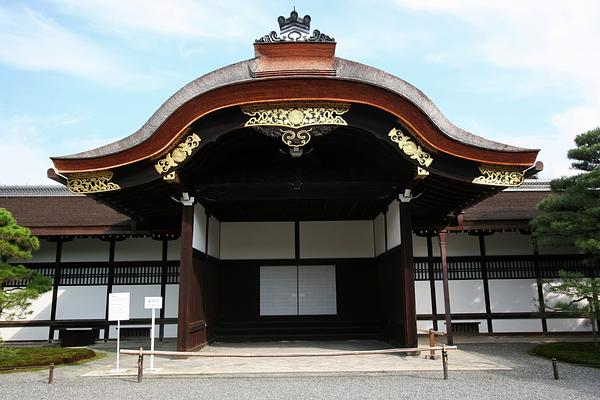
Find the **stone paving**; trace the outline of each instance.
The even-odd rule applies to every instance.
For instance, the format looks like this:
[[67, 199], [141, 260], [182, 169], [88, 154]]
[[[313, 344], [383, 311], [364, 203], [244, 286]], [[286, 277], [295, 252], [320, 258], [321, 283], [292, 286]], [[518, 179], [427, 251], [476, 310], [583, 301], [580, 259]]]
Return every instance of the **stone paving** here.
[[[155, 371], [146, 370], [144, 374], [161, 376], [176, 375], [206, 375], [247, 376], [260, 375], [267, 376], [290, 375], [354, 374], [377, 373], [392, 373], [404, 371], [442, 371], [441, 359], [434, 360], [424, 359], [425, 352], [418, 356], [398, 354], [280, 357], [284, 353], [311, 354], [391, 349], [390, 345], [386, 342], [371, 340], [347, 341], [307, 341], [285, 342], [235, 343], [216, 343], [202, 350], [199, 354], [208, 355], [249, 354], [264, 355], [275, 354], [279, 357], [255, 357], [250, 358], [232, 357], [196, 357], [180, 358], [156, 356], [154, 361]], [[449, 351], [449, 371], [490, 370], [505, 370], [510, 368], [487, 359], [481, 355], [458, 349]], [[125, 376], [137, 374], [137, 356], [122, 354], [120, 363], [123, 370], [119, 372], [111, 371], [115, 364], [115, 354], [111, 353], [96, 369], [85, 372], [82, 376]], [[156, 346], [156, 350], [174, 350], [175, 344], [171, 342], [163, 342]], [[139, 348], [130, 342], [125, 342], [123, 348], [132, 349]], [[114, 343], [93, 346], [98, 349], [114, 347]], [[150, 364], [150, 357], [146, 355], [144, 361], [147, 368]], [[422, 338], [420, 347], [427, 346], [426, 339]]]

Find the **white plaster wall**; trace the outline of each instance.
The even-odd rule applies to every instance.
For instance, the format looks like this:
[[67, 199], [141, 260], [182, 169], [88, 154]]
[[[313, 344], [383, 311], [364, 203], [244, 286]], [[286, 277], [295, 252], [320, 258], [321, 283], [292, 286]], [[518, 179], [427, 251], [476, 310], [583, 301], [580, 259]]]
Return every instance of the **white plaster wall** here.
[[57, 245], [56, 242], [50, 242], [44, 239], [40, 239], [40, 248], [32, 253], [32, 258], [27, 261], [34, 262], [56, 262], [56, 249]]
[[[417, 329], [427, 330], [429, 329], [433, 329], [433, 321], [429, 320], [419, 320], [421, 321], [417, 321]], [[417, 331], [419, 332], [416, 332], [420, 335], [426, 335], [425, 333]]]
[[178, 312], [179, 290], [179, 284], [171, 284], [166, 286], [164, 303], [163, 305], [165, 308], [165, 317], [168, 318], [178, 317]]
[[389, 204], [387, 214], [387, 244], [388, 250], [400, 245], [401, 241], [400, 220], [399, 215], [399, 203], [396, 199]]
[[93, 238], [76, 238], [73, 240], [68, 242], [64, 242], [62, 246], [61, 261], [66, 262], [106, 261], [109, 261], [109, 242]]
[[304, 259], [311, 258], [349, 258], [374, 257], [373, 239], [373, 225], [372, 221], [310, 221], [308, 222], [300, 222], [300, 257]]
[[112, 293], [119, 293], [130, 292], [130, 318], [151, 318], [151, 310], [146, 310], [144, 307], [144, 297], [149, 296], [156, 297], [160, 297], [160, 285], [114, 285]]
[[494, 332], [499, 333], [508, 332], [506, 333], [516, 332], [542, 332], [542, 325], [540, 319], [494, 319], [493, 322], [493, 326]]
[[0, 328], [0, 338], [5, 341], [23, 341], [44, 340], [48, 340], [49, 332], [49, 327], [11, 327], [9, 328]]
[[141, 237], [139, 238], [128, 238], [122, 241], [115, 242], [115, 261], [160, 261], [162, 258], [162, 240], [155, 240], [149, 237]]
[[385, 252], [385, 227], [383, 214], [379, 214], [373, 221], [374, 238], [374, 242], [375, 256], [377, 256]]
[[547, 327], [549, 332], [592, 332], [592, 327], [588, 320], [583, 318], [564, 318], [556, 319], [547, 319]]
[[580, 252], [577, 248], [573, 247], [555, 247], [551, 248], [540, 248], [539, 250], [539, 254], [548, 255], [572, 254], [580, 254]]
[[[32, 313], [28, 315], [23, 319], [30, 320], [49, 320], [51, 314], [52, 292], [51, 290], [42, 294], [35, 300], [31, 301], [31, 305], [28, 309]], [[6, 288], [3, 290], [8, 290], [13, 288]], [[3, 316], [0, 320], [6, 320]]]
[[177, 336], [177, 330], [178, 328], [177, 324], [168, 324], [164, 326], [164, 337], [167, 338], [176, 338]]
[[[412, 238], [413, 240], [413, 256], [416, 257], [426, 257], [428, 256], [427, 247], [427, 239], [426, 237], [418, 236], [413, 234]], [[432, 241], [433, 246], [435, 242]]]
[[220, 251], [221, 259], [295, 259], [294, 222], [221, 222], [221, 242]]
[[203, 206], [197, 203], [194, 207], [193, 235], [192, 244], [194, 248], [204, 253], [206, 249], [206, 214]]
[[105, 319], [107, 286], [59, 286], [57, 296], [57, 306], [56, 317], [58, 320], [63, 319]]
[[448, 233], [446, 236], [446, 244], [447, 256], [480, 256], [479, 241], [477, 236], [468, 235], [467, 233]]
[[167, 254], [167, 259], [170, 260], [179, 260], [180, 258], [180, 239], [175, 239], [177, 240], [172, 240], [168, 241]]
[[208, 254], [216, 258], [219, 258], [220, 244], [220, 221], [213, 217], [210, 217], [209, 225], [208, 246]]
[[535, 280], [529, 279], [513, 279], [509, 280], [488, 280], [490, 295], [491, 312], [530, 312], [537, 311], [536, 301], [538, 296], [537, 293], [537, 284]]
[[[485, 301], [482, 280], [467, 280], [453, 281], [449, 281], [450, 307], [452, 313], [485, 313]], [[436, 300], [438, 313], [445, 313], [442, 281], [436, 281]]]
[[418, 314], [432, 314], [431, 299], [431, 292], [430, 287], [428, 281], [415, 281], [415, 290], [416, 312]]
[[485, 237], [486, 255], [529, 255], [533, 254], [533, 251], [531, 235], [527, 235], [516, 232], [499, 232]]

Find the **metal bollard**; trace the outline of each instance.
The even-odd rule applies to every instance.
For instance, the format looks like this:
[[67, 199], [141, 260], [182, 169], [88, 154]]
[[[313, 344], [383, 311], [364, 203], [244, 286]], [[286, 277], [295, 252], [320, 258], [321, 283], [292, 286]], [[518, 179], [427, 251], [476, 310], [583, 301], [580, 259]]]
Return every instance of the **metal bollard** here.
[[444, 380], [448, 380], [448, 356], [446, 348], [445, 350], [445, 345], [443, 345], [442, 354], [442, 358], [443, 370]]
[[143, 378], [143, 349], [144, 348], [140, 347], [137, 365], [138, 370], [137, 373], [137, 383], [141, 383]]
[[48, 384], [53, 384], [54, 382], [54, 371], [55, 367], [54, 363], [50, 363], [49, 367]]
[[554, 379], [557, 380], [559, 380], [559, 376], [558, 369], [557, 360], [556, 358], [552, 358], [552, 363]]

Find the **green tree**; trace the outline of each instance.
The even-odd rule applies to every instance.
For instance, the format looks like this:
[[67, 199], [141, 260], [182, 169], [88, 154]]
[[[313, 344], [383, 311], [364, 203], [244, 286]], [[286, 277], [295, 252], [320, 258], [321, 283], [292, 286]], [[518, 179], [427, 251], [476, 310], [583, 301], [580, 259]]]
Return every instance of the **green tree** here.
[[600, 316], [599, 297], [600, 284], [592, 271], [599, 266], [600, 254], [600, 127], [594, 129], [576, 136], [575, 141], [577, 147], [568, 151], [568, 158], [572, 160], [572, 167], [580, 172], [573, 176], [552, 180], [551, 187], [557, 194], [546, 198], [538, 204], [538, 209], [543, 212], [531, 221], [534, 237], [540, 247], [556, 247], [573, 246], [579, 249], [585, 256], [585, 263], [590, 272], [589, 277], [561, 271], [560, 275], [561, 281], [550, 285], [549, 292], [555, 295], [563, 295], [570, 299], [546, 305], [549, 310], [578, 311], [591, 320], [594, 333], [594, 341], [597, 346], [597, 322]]
[[[32, 301], [51, 288], [51, 279], [21, 265], [7, 263], [14, 259], [20, 260], [31, 258], [31, 253], [39, 248], [39, 240], [33, 236], [28, 228], [17, 225], [16, 221], [8, 210], [0, 207], [0, 290], [0, 316], [9, 319], [23, 318], [31, 313], [28, 309]], [[7, 281], [23, 281], [25, 286], [8, 288], [4, 287]]]

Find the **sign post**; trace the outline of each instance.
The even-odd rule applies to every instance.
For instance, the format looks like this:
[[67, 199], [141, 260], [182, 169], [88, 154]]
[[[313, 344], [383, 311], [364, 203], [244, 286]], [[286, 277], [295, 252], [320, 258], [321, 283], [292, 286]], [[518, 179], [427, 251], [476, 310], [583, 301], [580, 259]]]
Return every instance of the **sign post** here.
[[[162, 297], [145, 297], [144, 305], [145, 309], [151, 309], [152, 311], [151, 339], [151, 351], [154, 352], [155, 330], [155, 313], [156, 309], [162, 309]], [[154, 354], [150, 354], [150, 366], [149, 370], [155, 370], [154, 365]]]
[[117, 344], [116, 367], [112, 372], [118, 373], [123, 371], [120, 368], [120, 324], [121, 320], [129, 320], [130, 308], [130, 293], [109, 293], [109, 306], [108, 321], [117, 321]]

